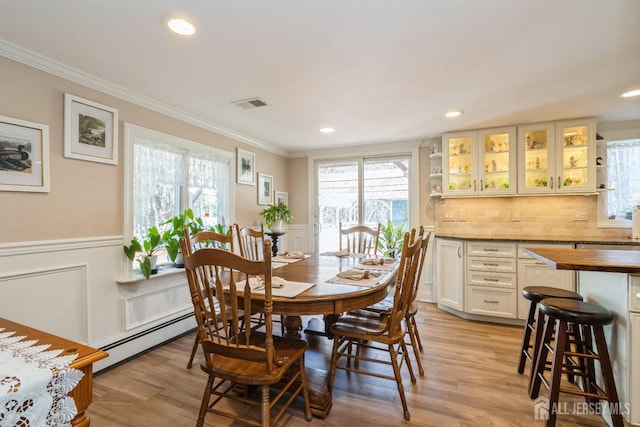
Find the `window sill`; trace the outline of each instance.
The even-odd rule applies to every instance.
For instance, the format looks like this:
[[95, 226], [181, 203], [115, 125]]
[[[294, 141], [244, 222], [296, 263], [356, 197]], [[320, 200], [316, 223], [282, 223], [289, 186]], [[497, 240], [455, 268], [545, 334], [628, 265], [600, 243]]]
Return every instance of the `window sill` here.
[[131, 285], [138, 284], [142, 282], [152, 282], [158, 279], [162, 278], [162, 279], [178, 274], [184, 274], [184, 268], [178, 268], [171, 266], [160, 266], [157, 274], [152, 274], [148, 280], [140, 273], [135, 273], [130, 276], [124, 277], [115, 281], [121, 285]]

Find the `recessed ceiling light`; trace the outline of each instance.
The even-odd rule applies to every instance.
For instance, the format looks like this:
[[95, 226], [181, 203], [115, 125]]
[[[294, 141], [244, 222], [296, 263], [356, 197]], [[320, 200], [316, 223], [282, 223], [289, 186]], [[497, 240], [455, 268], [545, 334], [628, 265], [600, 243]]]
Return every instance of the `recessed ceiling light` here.
[[167, 21], [167, 25], [172, 31], [181, 35], [185, 35], [187, 36], [195, 34], [195, 27], [191, 23], [184, 19], [180, 18], [173, 18]]
[[322, 133], [332, 133], [336, 130], [334, 128], [328, 127], [323, 127], [318, 130], [318, 131]]
[[456, 110], [454, 111], [446, 112], [445, 117], [450, 118], [457, 117], [463, 114], [463, 111], [461, 110]]
[[640, 96], [640, 89], [635, 89], [621, 94], [621, 97], [626, 97], [624, 98], [630, 97]]

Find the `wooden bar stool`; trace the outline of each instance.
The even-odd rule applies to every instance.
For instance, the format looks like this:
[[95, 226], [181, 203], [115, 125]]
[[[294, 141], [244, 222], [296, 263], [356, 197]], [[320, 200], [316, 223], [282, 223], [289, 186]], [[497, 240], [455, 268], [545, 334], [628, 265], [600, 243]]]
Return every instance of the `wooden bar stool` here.
[[[533, 371], [533, 365], [535, 361], [536, 352], [539, 347], [539, 339], [540, 334], [536, 334], [536, 327], [535, 322], [538, 304], [542, 300], [546, 298], [562, 298], [582, 301], [583, 297], [575, 292], [562, 289], [544, 286], [532, 286], [523, 288], [523, 297], [530, 301], [530, 307], [526, 323], [525, 323], [523, 339], [518, 367], [518, 373], [523, 374], [526, 362], [528, 359], [532, 364], [531, 370]], [[535, 344], [531, 346], [531, 336], [533, 332], [535, 335]], [[533, 351], [530, 355], [529, 350], [533, 348]]]
[[[540, 388], [543, 383], [549, 389], [546, 427], [554, 427], [557, 416], [559, 392], [585, 397], [587, 402], [597, 402], [601, 399], [608, 401], [611, 406], [611, 419], [614, 427], [624, 427], [610, 359], [602, 326], [612, 323], [613, 314], [601, 306], [573, 299], [548, 298], [541, 301], [538, 305], [539, 316], [545, 316], [544, 328], [540, 347], [537, 355], [533, 374], [534, 378], [531, 390], [531, 398], [536, 399], [539, 395]], [[582, 377], [583, 388], [561, 388], [560, 382], [563, 372]], [[549, 353], [552, 353], [551, 376], [548, 382], [544, 377], [545, 367]], [[599, 361], [604, 388], [596, 383], [595, 360]], [[575, 350], [571, 351], [568, 345], [568, 329], [576, 336]], [[575, 358], [579, 360], [579, 368], [574, 364], [564, 362], [568, 358]], [[595, 339], [595, 350], [593, 345]]]

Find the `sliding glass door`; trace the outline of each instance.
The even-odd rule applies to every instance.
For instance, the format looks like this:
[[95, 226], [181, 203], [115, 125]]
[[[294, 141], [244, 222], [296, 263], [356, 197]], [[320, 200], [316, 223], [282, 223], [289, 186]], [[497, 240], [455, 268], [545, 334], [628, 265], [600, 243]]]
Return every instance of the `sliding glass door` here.
[[325, 161], [316, 161], [316, 205], [317, 231], [316, 248], [320, 253], [334, 251], [339, 248], [339, 223], [343, 222], [343, 226], [361, 224], [374, 226], [378, 223], [385, 225], [390, 218], [395, 226], [403, 222], [408, 229], [409, 207], [409, 170], [410, 160], [409, 156], [398, 156]]

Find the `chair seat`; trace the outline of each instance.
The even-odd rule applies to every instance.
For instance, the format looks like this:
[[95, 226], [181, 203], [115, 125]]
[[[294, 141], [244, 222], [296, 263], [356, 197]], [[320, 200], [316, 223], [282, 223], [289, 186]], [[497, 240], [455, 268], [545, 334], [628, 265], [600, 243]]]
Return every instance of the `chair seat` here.
[[530, 286], [524, 288], [522, 292], [524, 298], [531, 301], [539, 302], [543, 299], [548, 298], [563, 298], [568, 299], [583, 300], [582, 296], [575, 292], [563, 289], [545, 286]]
[[405, 331], [405, 327], [404, 323], [400, 323], [398, 330], [388, 334], [381, 335], [385, 330], [388, 323], [384, 315], [376, 313], [364, 309], [361, 310], [349, 312], [340, 317], [337, 322], [332, 325], [331, 330], [332, 334], [336, 336], [342, 336], [367, 340], [374, 340], [383, 343], [397, 342], [404, 338]]
[[[298, 360], [304, 353], [308, 346], [307, 341], [273, 336], [273, 340], [275, 352], [274, 356], [275, 364], [271, 373], [267, 373], [265, 362], [255, 362], [214, 354], [210, 362], [201, 364], [201, 369], [210, 375], [229, 381], [250, 385], [271, 385], [277, 383], [292, 364]], [[253, 332], [250, 341], [252, 345], [263, 347], [266, 335], [259, 332]], [[208, 343], [203, 343], [205, 349]]]
[[540, 301], [539, 310], [544, 314], [553, 318], [564, 320], [571, 323], [590, 325], [605, 325], [611, 323], [613, 319], [613, 315], [610, 311], [599, 305], [589, 303], [570, 299], [552, 298], [548, 298]]

